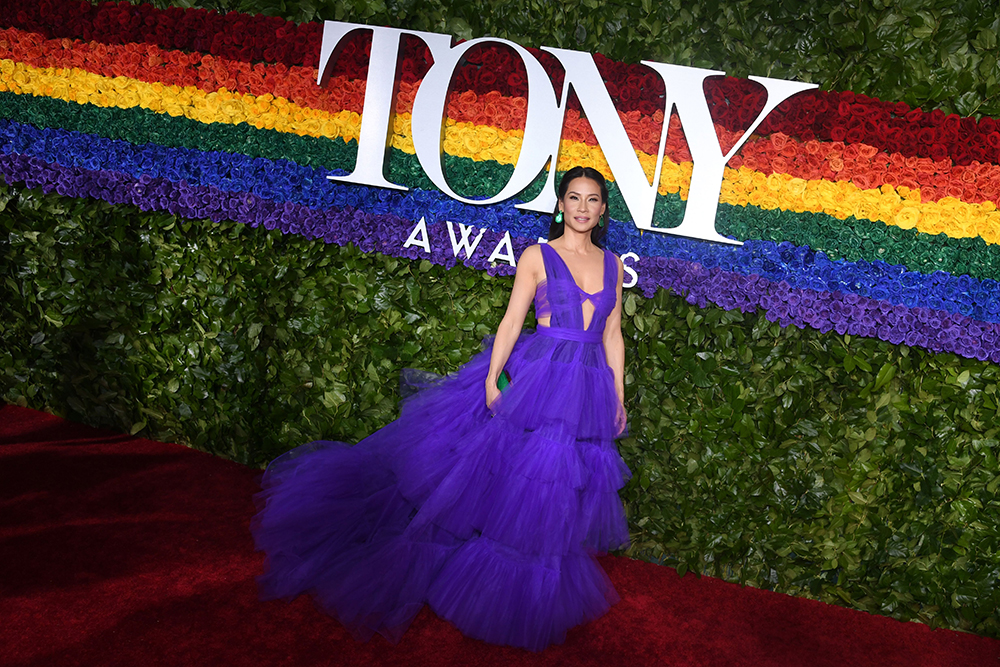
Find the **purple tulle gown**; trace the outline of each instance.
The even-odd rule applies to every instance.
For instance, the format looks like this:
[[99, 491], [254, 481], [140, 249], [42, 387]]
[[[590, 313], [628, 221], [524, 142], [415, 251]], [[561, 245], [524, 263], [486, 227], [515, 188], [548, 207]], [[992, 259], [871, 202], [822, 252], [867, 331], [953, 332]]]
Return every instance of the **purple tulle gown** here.
[[[396, 642], [425, 603], [471, 638], [536, 650], [564, 640], [567, 629], [603, 615], [619, 597], [593, 555], [625, 546], [629, 536], [618, 492], [630, 474], [615, 446], [618, 400], [602, 342], [603, 327], [616, 302], [617, 263], [612, 253], [605, 251], [603, 290], [595, 294], [583, 293], [555, 249], [541, 244], [547, 280], [539, 284], [535, 298], [536, 317], [551, 316], [550, 325], [521, 335], [506, 365], [513, 382], [491, 409], [486, 408], [484, 386], [491, 350], [480, 353], [458, 371], [404, 401], [401, 417], [353, 446], [323, 440], [302, 446], [274, 460], [265, 472], [252, 529], [257, 548], [267, 553], [266, 573], [259, 578], [261, 597], [290, 599], [308, 591], [324, 610], [365, 641], [377, 632]], [[595, 308], [589, 328], [584, 330], [582, 304], [589, 299]]]

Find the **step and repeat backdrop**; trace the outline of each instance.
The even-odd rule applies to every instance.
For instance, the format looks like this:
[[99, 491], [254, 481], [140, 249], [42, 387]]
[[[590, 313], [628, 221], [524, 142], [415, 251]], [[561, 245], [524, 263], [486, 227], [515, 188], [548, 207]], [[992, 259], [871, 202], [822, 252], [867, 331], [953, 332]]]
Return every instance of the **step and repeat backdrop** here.
[[[452, 35], [337, 22], [299, 24], [274, 17], [74, 0], [8, 0], [0, 4], [0, 298], [0, 389], [5, 400], [151, 438], [186, 443], [255, 466], [313, 438], [355, 441], [396, 416], [401, 368], [447, 372], [468, 360], [501, 317], [520, 252], [547, 235], [558, 177], [576, 164], [597, 168], [609, 178], [612, 221], [605, 243], [625, 262], [626, 401], [631, 433], [618, 446], [634, 477], [623, 490], [635, 557], [888, 615], [998, 635], [1000, 624], [1000, 415], [1000, 128], [994, 119], [964, 117], [749, 71], [748, 78], [639, 57], [627, 62], [539, 41], [531, 47], [485, 36], [461, 42]], [[789, 55], [793, 70], [827, 81], [862, 57], [835, 44], [893, 38], [897, 54], [941, 47], [953, 69], [931, 73], [919, 100], [954, 96], [957, 109], [996, 109], [988, 78], [997, 36], [971, 1], [936, 19], [935, 8], [838, 9], [828, 19], [835, 38]], [[746, 39], [787, 39], [794, 20], [769, 31], [747, 22]], [[859, 14], [869, 36], [847, 34], [848, 14]], [[720, 3], [718, 20], [738, 20], [736, 5]]]
[[279, 19], [111, 4], [70, 5], [54, 25], [30, 9], [7, 10], [0, 41], [0, 172], [8, 182], [195, 218], [225, 219], [401, 257], [511, 274], [520, 251], [546, 234], [557, 174], [575, 165], [595, 166], [611, 181], [613, 223], [607, 245], [625, 259], [628, 286], [648, 296], [666, 288], [701, 306], [762, 310], [775, 322], [867, 337], [984, 360], [1000, 361], [1000, 212], [1000, 129], [991, 118], [976, 120], [771, 78], [733, 79], [720, 72], [658, 63], [626, 64], [568, 49], [530, 49], [488, 38], [456, 43], [449, 36], [339, 23], [293, 25]]

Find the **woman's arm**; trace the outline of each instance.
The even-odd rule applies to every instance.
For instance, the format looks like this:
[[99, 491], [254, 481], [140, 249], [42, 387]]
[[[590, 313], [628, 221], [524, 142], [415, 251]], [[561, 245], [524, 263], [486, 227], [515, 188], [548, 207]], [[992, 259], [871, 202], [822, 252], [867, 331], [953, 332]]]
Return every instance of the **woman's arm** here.
[[500, 324], [493, 344], [489, 372], [485, 382], [487, 406], [491, 405], [501, 393], [495, 384], [520, 334], [526, 315], [534, 297], [537, 285], [544, 277], [544, 267], [539, 246], [535, 245], [526, 249], [519, 259], [513, 287], [505, 314]]
[[613, 371], [615, 387], [619, 402], [617, 421], [619, 433], [624, 432], [626, 424], [626, 415], [624, 407], [624, 342], [621, 330], [623, 267], [621, 260], [616, 258], [618, 272], [616, 305], [607, 319], [603, 339], [608, 365]]

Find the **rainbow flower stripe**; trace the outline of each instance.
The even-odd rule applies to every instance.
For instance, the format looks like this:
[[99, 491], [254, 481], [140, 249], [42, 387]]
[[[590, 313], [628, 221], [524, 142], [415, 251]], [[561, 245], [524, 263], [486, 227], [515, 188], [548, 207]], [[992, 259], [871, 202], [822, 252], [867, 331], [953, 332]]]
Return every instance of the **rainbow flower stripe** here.
[[[457, 261], [493, 273], [512, 273], [512, 267], [487, 261], [491, 250], [509, 233], [516, 254], [546, 231], [547, 221], [515, 209], [515, 201], [483, 208], [450, 200], [431, 185], [414, 157], [409, 122], [413, 98], [428, 63], [422, 49], [411, 44], [405, 51], [387, 176], [411, 189], [405, 193], [333, 183], [325, 177], [347, 173], [353, 165], [363, 100], [363, 43], [357, 40], [344, 50], [330, 87], [314, 85], [321, 26], [232, 14], [107, 3], [58, 2], [53, 5], [15, 0], [0, 10], [0, 174], [7, 180], [75, 197], [91, 197], [194, 218], [230, 219], [376, 252], [452, 265]], [[648, 296], [665, 287], [700, 305], [763, 311], [774, 322], [869, 337], [1000, 362], [1000, 129], [992, 118], [974, 121], [844, 93], [815, 92], [789, 100], [767, 119], [725, 170], [718, 230], [745, 242], [739, 248], [638, 231], [628, 222], [612, 225], [608, 246], [620, 253], [636, 253], [637, 288]], [[509, 176], [518, 155], [526, 106], [523, 77], [504, 48], [484, 48], [457, 70], [448, 104], [444, 143], [446, 171], [465, 195], [496, 193]], [[641, 162], [651, 176], [663, 114], [656, 109], [663, 86], [642, 67], [596, 58]], [[659, 188], [656, 224], [675, 225], [683, 210], [692, 164], [680, 126], [673, 116]], [[708, 92], [722, 147], [732, 144], [760, 101], [760, 90], [746, 80], [713, 80]], [[558, 169], [584, 163], [610, 173], [588, 123], [573, 106], [567, 111]], [[452, 251], [446, 222], [487, 229], [472, 257]], [[402, 245], [419, 219], [426, 219], [433, 252]], [[627, 209], [612, 182], [612, 215], [627, 220]]]

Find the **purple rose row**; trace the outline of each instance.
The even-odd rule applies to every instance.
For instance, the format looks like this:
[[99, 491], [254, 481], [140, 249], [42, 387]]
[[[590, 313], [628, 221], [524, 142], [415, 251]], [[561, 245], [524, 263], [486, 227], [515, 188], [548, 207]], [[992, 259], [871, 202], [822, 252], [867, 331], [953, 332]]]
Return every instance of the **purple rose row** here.
[[935, 352], [950, 352], [964, 357], [1000, 363], [1000, 324], [976, 320], [964, 315], [923, 307], [911, 307], [849, 293], [794, 288], [783, 281], [774, 282], [762, 277], [706, 268], [698, 264], [672, 258], [643, 258], [638, 287], [647, 293], [656, 287], [667, 287], [684, 296], [688, 302], [703, 307], [710, 303], [721, 308], [751, 312], [762, 308], [767, 319], [786, 327], [790, 325], [814, 328], [824, 333], [831, 332], [876, 338], [895, 344], [919, 347]]
[[[348, 207], [312, 208], [291, 202], [276, 202], [247, 192], [227, 192], [212, 186], [192, 186], [185, 182], [145, 176], [137, 178], [119, 172], [62, 166], [31, 157], [16, 154], [0, 156], [0, 172], [6, 180], [71, 197], [93, 197], [116, 204], [132, 204], [144, 210], [159, 210], [194, 219], [230, 220], [341, 245], [354, 242], [363, 252], [376, 252], [409, 259], [425, 259], [448, 268], [460, 262], [472, 268], [509, 276], [514, 269], [502, 260], [492, 263], [487, 258], [503, 244], [504, 234], [486, 229], [472, 257], [453, 250], [447, 222], [440, 220], [427, 220], [428, 253], [416, 244], [403, 248], [417, 221], [386, 213], [376, 214]], [[761, 308], [770, 321], [868, 337], [1000, 363], [1000, 324], [975, 320], [966, 316], [933, 309], [907, 306], [847, 293], [794, 288], [787, 283], [703, 266], [697, 262], [665, 257], [642, 257], [632, 265], [640, 277], [636, 287], [648, 296], [665, 287], [703, 308], [710, 303], [726, 309], [739, 308], [746, 313]], [[515, 257], [535, 240], [519, 236], [511, 236], [511, 248]], [[461, 239], [461, 226], [452, 222], [454, 237]], [[469, 238], [473, 241], [480, 233], [476, 227]]]

